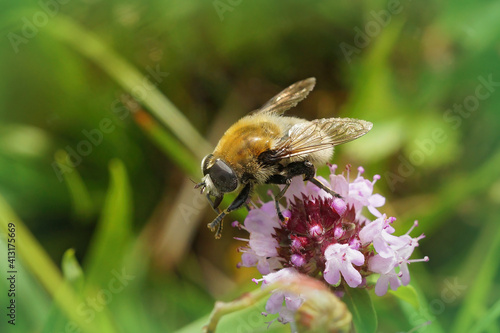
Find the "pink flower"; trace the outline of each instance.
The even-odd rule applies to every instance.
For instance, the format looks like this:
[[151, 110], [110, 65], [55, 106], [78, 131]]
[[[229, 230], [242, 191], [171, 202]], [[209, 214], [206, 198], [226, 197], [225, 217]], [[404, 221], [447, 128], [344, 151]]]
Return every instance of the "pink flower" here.
[[326, 263], [326, 267], [324, 271], [324, 279], [330, 284], [336, 286], [340, 284], [341, 277], [340, 274], [342, 275], [350, 287], [354, 288], [361, 284], [362, 280], [362, 277], [358, 270], [353, 267], [353, 264], [359, 266], [363, 265], [365, 259], [363, 254], [356, 250], [350, 248], [348, 244], [340, 244], [333, 244], [328, 247], [325, 252]]
[[380, 180], [380, 175], [375, 175], [371, 182], [361, 176], [364, 172], [364, 168], [360, 167], [358, 169], [358, 176], [353, 182], [349, 184], [348, 203], [351, 203], [355, 206], [356, 210], [360, 209], [365, 206], [369, 209], [368, 210], [375, 216], [380, 218], [381, 214], [376, 208], [385, 205], [385, 198], [379, 194], [373, 194], [373, 189], [374, 185], [379, 178]]
[[396, 290], [401, 284], [400, 280], [394, 268], [398, 264], [394, 257], [390, 258], [384, 258], [379, 255], [375, 255], [375, 256], [369, 259], [368, 267], [371, 271], [375, 273], [381, 274], [376, 283], [375, 290], [376, 295], [381, 296], [385, 295], [387, 292], [389, 284], [392, 290]]
[[[250, 211], [243, 225], [234, 224], [250, 234], [248, 239], [239, 239], [247, 242], [247, 246], [241, 247], [242, 259], [239, 265], [247, 267], [256, 266], [263, 277], [260, 281], [265, 285], [294, 274], [303, 274], [322, 281], [335, 293], [342, 294], [345, 288], [368, 288], [366, 277], [373, 274], [379, 274], [375, 287], [375, 293], [380, 296], [384, 295], [389, 287], [395, 291], [399, 286], [408, 284], [410, 280], [408, 264], [419, 261], [427, 261], [428, 258], [413, 260], [409, 259], [422, 236], [413, 239], [409, 234], [417, 224], [402, 236], [394, 236], [395, 230], [392, 225], [395, 219], [379, 212], [379, 208], [385, 204], [385, 198], [373, 192], [375, 183], [380, 177], [375, 175], [372, 181], [366, 179], [362, 176], [364, 169], [360, 167], [356, 178], [349, 183], [349, 166], [346, 170], [347, 176], [335, 174], [337, 167], [332, 165], [329, 181], [321, 177], [316, 178], [344, 198], [336, 198], [310, 182], [304, 182], [301, 177], [294, 178], [285, 194], [286, 206], [282, 209], [285, 221], [280, 221], [277, 215], [274, 201], [264, 203]], [[266, 305], [266, 314], [278, 314], [277, 320], [283, 323], [289, 322], [293, 319], [293, 315], [305, 300], [297, 295], [275, 289]], [[362, 214], [365, 208], [377, 218], [373, 221]], [[348, 285], [342, 284], [342, 279]]]
[[335, 173], [337, 166], [332, 164], [330, 167], [331, 172], [330, 179], [331, 187], [338, 193], [345, 198], [346, 203], [354, 206], [356, 212], [360, 214], [364, 206], [376, 217], [380, 217], [381, 213], [376, 208], [383, 206], [385, 203], [385, 198], [379, 194], [373, 194], [374, 185], [380, 177], [379, 175], [375, 175], [372, 182], [361, 176], [365, 172], [363, 167], [358, 167], [358, 174], [356, 178], [353, 182], [349, 183], [350, 166], [347, 167], [347, 179], [343, 175], [336, 175]]
[[[392, 290], [396, 290], [400, 285], [409, 285], [410, 279], [408, 264], [413, 262], [428, 261], [428, 256], [421, 259], [408, 260], [413, 252], [414, 248], [418, 246], [418, 241], [424, 237], [423, 235], [416, 238], [412, 238], [408, 235], [418, 224], [416, 221], [407, 233], [398, 237], [388, 234], [384, 235], [384, 228], [379, 227], [388, 221], [384, 218], [382, 223], [377, 220], [372, 222], [361, 231], [365, 239], [372, 239], [375, 248], [379, 253], [370, 259], [368, 263], [368, 269], [373, 272], [381, 274], [375, 286], [375, 292], [378, 296], [382, 296], [387, 292], [389, 284]], [[377, 248], [375, 240], [379, 239], [379, 248]], [[382, 245], [383, 252], [378, 251]], [[396, 273], [396, 268], [399, 268], [399, 273]], [[364, 233], [365, 229], [369, 231]], [[373, 225], [373, 228], [369, 228]]]
[[386, 218], [385, 214], [372, 222], [366, 223], [364, 228], [360, 232], [360, 240], [365, 244], [372, 243], [375, 249], [379, 255], [386, 258], [394, 255], [394, 246], [398, 248], [398, 247], [406, 245], [406, 241], [392, 235], [392, 233], [396, 230], [389, 225], [396, 219], [392, 218]]
[[256, 266], [261, 274], [268, 274], [281, 267], [277, 257], [277, 253], [278, 243], [273, 236], [274, 228], [280, 228], [280, 222], [275, 209], [274, 202], [269, 202], [264, 204], [258, 209], [252, 209], [245, 219], [244, 226], [236, 225], [244, 229], [250, 233], [250, 238], [247, 240], [249, 244], [249, 248], [240, 248], [240, 251], [243, 252], [240, 267], [249, 267]]
[[[293, 321], [294, 314], [304, 301], [303, 298], [290, 292], [283, 291], [280, 289], [275, 289], [266, 304], [264, 315], [273, 314], [278, 314], [276, 320], [284, 324]], [[280, 281], [285, 284], [292, 280], [294, 275], [300, 274], [292, 268], [284, 268], [277, 272], [264, 275], [261, 280], [254, 280], [255, 282], [262, 281], [262, 288], [264, 288], [270, 284]]]

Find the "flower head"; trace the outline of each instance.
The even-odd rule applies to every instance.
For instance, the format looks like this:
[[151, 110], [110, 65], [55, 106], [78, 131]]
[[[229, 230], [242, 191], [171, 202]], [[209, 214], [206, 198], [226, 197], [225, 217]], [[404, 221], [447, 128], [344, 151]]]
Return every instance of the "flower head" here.
[[[385, 204], [385, 198], [378, 194], [373, 193], [375, 183], [381, 176], [375, 176], [371, 182], [363, 177], [364, 169], [360, 167], [356, 178], [349, 183], [349, 168], [347, 168], [347, 176], [335, 174], [336, 166], [332, 164], [329, 182], [321, 177], [317, 177], [323, 184], [342, 196], [342, 199], [337, 198], [309, 182], [304, 183], [300, 177], [293, 178], [286, 195], [286, 206], [281, 209], [286, 218], [282, 222], [278, 217], [274, 201], [264, 203], [250, 211], [243, 225], [235, 224], [250, 233], [247, 246], [240, 248], [243, 253], [240, 266], [256, 266], [262, 275], [263, 285], [292, 274], [304, 274], [322, 281], [334, 291], [341, 293], [347, 288], [367, 288], [366, 277], [373, 274], [380, 274], [374, 289], [378, 296], [384, 295], [389, 287], [395, 291], [400, 285], [407, 285], [410, 280], [408, 264], [429, 259], [413, 260], [409, 259], [414, 249], [423, 235], [413, 238], [409, 235], [417, 223], [403, 236], [394, 236], [395, 229], [391, 226], [395, 219], [379, 212], [378, 208]], [[278, 314], [277, 320], [284, 323], [292, 320], [293, 314], [304, 301], [300, 297], [276, 290], [272, 294], [266, 306], [266, 314]], [[367, 210], [375, 219], [365, 216]]]

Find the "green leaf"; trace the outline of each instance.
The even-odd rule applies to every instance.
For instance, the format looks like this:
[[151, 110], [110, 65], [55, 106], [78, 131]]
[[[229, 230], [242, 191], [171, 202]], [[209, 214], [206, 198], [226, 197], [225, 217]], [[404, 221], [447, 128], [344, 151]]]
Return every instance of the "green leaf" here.
[[62, 265], [62, 269], [64, 278], [73, 286], [76, 291], [80, 291], [83, 287], [84, 279], [83, 272], [76, 258], [74, 249], [69, 249], [63, 254]]
[[[63, 255], [61, 267], [63, 272], [63, 277], [75, 291], [77, 293], [82, 292], [84, 284], [83, 272], [76, 258], [74, 249], [68, 249]], [[50, 313], [41, 332], [44, 333], [59, 332], [63, 332], [72, 327], [77, 327], [77, 324], [68, 320], [61, 309], [54, 304], [50, 309]]]
[[[0, 228], [0, 257], [6, 260], [0, 260], [0, 270], [4, 275], [0, 280], [0, 303], [3, 307], [2, 322], [0, 322], [0, 332], [35, 332], [48, 319], [48, 310], [52, 302], [43, 288], [33, 275], [31, 271], [25, 267], [23, 260], [17, 256], [15, 263], [17, 274], [16, 287], [17, 291], [14, 297], [9, 296], [10, 280], [6, 279], [11, 275], [6, 273], [9, 269], [9, 263], [7, 259], [8, 239]], [[11, 325], [6, 322], [12, 318], [6, 316], [10, 313], [6, 308], [9, 304], [11, 299], [15, 299], [16, 309], [16, 317], [15, 326]], [[11, 326], [11, 330], [7, 329]]]
[[[94, 212], [94, 208], [88, 191], [79, 173], [76, 168], [71, 167], [69, 171], [61, 172], [70, 195], [76, 219], [87, 222]], [[65, 170], [68, 159], [68, 155], [66, 151], [61, 149], [56, 152], [55, 156], [55, 160], [61, 170]]]
[[[87, 282], [83, 291], [84, 279], [82, 270], [76, 259], [72, 249], [65, 252], [62, 262], [62, 267], [65, 279], [79, 292], [84, 292], [84, 300], [78, 305], [85, 310], [85, 315], [81, 317], [89, 320], [99, 327], [99, 332], [114, 332], [116, 328], [111, 319], [111, 313], [105, 308], [101, 311], [93, 311], [87, 302], [88, 298], [95, 298], [99, 289], [104, 288], [109, 288], [109, 284], [118, 274], [128, 274], [124, 261], [128, 249], [132, 242], [131, 231], [131, 222], [132, 208], [130, 189], [125, 168], [122, 162], [114, 159], [110, 164], [111, 183], [105, 201], [100, 220], [97, 226], [89, 251], [86, 274]], [[61, 315], [59, 309], [53, 309], [50, 319], [43, 332], [50, 332], [67, 330], [67, 325], [71, 325]]]
[[492, 213], [487, 224], [494, 225], [494, 229], [490, 243], [489, 249], [484, 254], [480, 265], [476, 272], [475, 279], [471, 287], [467, 288], [467, 293], [464, 299], [453, 326], [453, 332], [469, 332], [472, 327], [472, 323], [483, 315], [483, 308], [487, 308], [487, 302], [494, 284], [494, 280], [500, 268], [500, 263], [498, 260], [498, 253], [500, 253], [500, 226], [498, 226], [498, 220], [496, 213]]
[[376, 332], [377, 326], [377, 316], [372, 301], [368, 292], [366, 289], [345, 287], [346, 292], [343, 299], [347, 305], [352, 314], [355, 327], [358, 333], [369, 333]]
[[132, 208], [130, 188], [125, 168], [122, 162], [118, 160], [114, 160], [110, 162], [111, 183], [106, 197], [103, 210], [90, 246], [85, 267], [86, 275], [88, 283], [87, 286], [92, 287], [106, 286], [110, 279], [113, 278], [113, 272], [120, 272], [124, 267], [123, 259], [126, 251], [132, 244], [132, 236], [131, 226]]
[[493, 324], [496, 319], [500, 317], [500, 300], [493, 305], [471, 329], [471, 333], [478, 333], [486, 331], [486, 330], [490, 324]]
[[61, 273], [51, 260], [49, 256], [28, 229], [22, 222], [2, 196], [0, 196], [0, 231], [6, 234], [9, 232], [9, 223], [15, 223], [16, 235], [23, 235], [16, 239], [16, 249], [20, 259], [24, 264], [25, 268], [30, 271], [37, 280], [45, 289], [52, 298], [59, 309], [64, 313], [65, 317], [74, 322], [79, 327], [82, 332], [113, 332], [113, 330], [103, 330], [98, 326], [99, 322], [87, 322], [77, 311], [80, 301], [76, 294], [63, 278]]
[[[412, 287], [415, 291], [418, 298], [419, 307], [417, 311], [410, 303], [399, 299], [399, 305], [408, 323], [415, 332], [420, 331], [427, 333], [443, 333], [447, 332], [440, 321], [441, 317], [438, 317], [432, 310], [432, 303], [427, 299], [425, 291], [431, 289], [428, 283], [435, 283], [431, 278], [431, 274], [427, 270], [428, 268], [424, 265], [419, 266], [414, 266], [412, 273], [419, 276], [412, 280]], [[421, 257], [416, 248], [415, 257]], [[434, 296], [432, 300], [436, 299]], [[386, 316], [390, 315], [392, 314], [386, 314]]]
[[420, 308], [420, 303], [418, 297], [418, 295], [414, 287], [410, 285], [406, 286], [403, 286], [399, 287], [396, 291], [390, 290], [389, 293], [402, 300], [410, 304], [414, 309], [418, 311]]

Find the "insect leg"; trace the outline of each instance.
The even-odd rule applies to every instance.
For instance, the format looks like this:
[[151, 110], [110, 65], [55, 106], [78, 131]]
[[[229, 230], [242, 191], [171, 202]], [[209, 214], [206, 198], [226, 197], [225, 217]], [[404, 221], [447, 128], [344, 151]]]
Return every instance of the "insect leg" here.
[[288, 171], [291, 177], [295, 176], [299, 174], [304, 174], [304, 181], [310, 181], [321, 189], [325, 191], [333, 196], [339, 198], [343, 197], [322, 183], [315, 177], [315, 169], [312, 163], [308, 161], [298, 162], [290, 163], [288, 167]]
[[279, 205], [279, 201], [283, 196], [289, 187], [292, 180], [288, 179], [284, 187], [275, 197], [275, 202], [276, 210], [279, 218], [283, 223], [285, 220], [285, 219], [280, 209]]
[[221, 212], [220, 212], [218, 216], [210, 223], [207, 226], [212, 232], [215, 231], [215, 237], [216, 239], [220, 239], [222, 230], [222, 225], [223, 227], [222, 221], [226, 214], [227, 214], [225, 210]]
[[303, 175], [305, 181], [309, 181], [333, 196], [338, 198], [342, 198], [340, 195], [329, 188], [319, 181], [315, 176], [315, 170], [314, 166], [311, 162], [307, 161], [300, 162], [293, 162], [289, 164], [285, 167], [284, 172], [285, 176], [281, 175], [274, 175], [269, 179], [268, 183], [281, 184], [285, 184], [292, 178], [299, 175]]
[[207, 225], [210, 230], [216, 232], [214, 237], [218, 240], [221, 236], [223, 224], [222, 222], [224, 217], [230, 212], [235, 210], [243, 206], [247, 201], [250, 195], [252, 187], [251, 183], [248, 183], [238, 195], [235, 199], [230, 205], [230, 206], [221, 212], [219, 214], [212, 222]]
[[273, 175], [268, 179], [267, 183], [274, 184], [282, 184], [286, 186], [276, 195], [275, 199], [275, 203], [276, 209], [278, 216], [283, 223], [285, 219], [279, 207], [279, 201], [283, 196], [286, 192], [290, 185], [292, 178], [299, 175], [304, 175], [304, 181], [314, 177], [315, 171], [313, 164], [307, 161], [302, 161], [300, 162], [293, 162], [287, 165], [282, 171], [283, 174], [279, 174]]
[[283, 175], [275, 175], [271, 177], [271, 183], [278, 184], [285, 184], [291, 179], [296, 176], [303, 175], [304, 180], [308, 180], [314, 177], [315, 173], [315, 169], [313, 164], [308, 161], [302, 161], [298, 162], [294, 162], [290, 163], [285, 167], [283, 171], [282, 170]]
[[213, 210], [218, 214], [220, 214], [221, 211], [220, 210], [218, 207], [220, 204], [223, 198], [223, 195], [215, 197], [215, 199], [213, 202], [209, 194], [206, 195], [206, 196], [209, 203]]
[[323, 190], [330, 194], [334, 197], [340, 198], [342, 199], [343, 197], [328, 187], [322, 183], [315, 177], [312, 178], [308, 180]]
[[267, 183], [276, 184], [284, 184], [285, 186], [275, 198], [275, 203], [278, 216], [282, 222], [285, 220], [280, 210], [279, 205], [279, 201], [283, 196], [290, 185], [291, 179], [296, 176], [303, 175], [304, 181], [310, 181], [321, 189], [325, 191], [333, 196], [338, 198], [342, 198], [340, 195], [329, 188], [319, 181], [315, 176], [315, 170], [314, 166], [311, 162], [307, 161], [302, 161], [300, 162], [293, 162], [287, 165], [283, 171], [283, 174], [272, 175], [268, 180]]

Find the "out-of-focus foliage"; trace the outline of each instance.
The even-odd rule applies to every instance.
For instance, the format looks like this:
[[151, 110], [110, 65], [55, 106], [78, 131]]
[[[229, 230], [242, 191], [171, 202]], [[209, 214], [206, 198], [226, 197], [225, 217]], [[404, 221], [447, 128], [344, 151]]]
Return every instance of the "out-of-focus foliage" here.
[[[419, 332], [499, 332], [499, 273], [500, 233], [498, 210], [500, 203], [500, 65], [500, 3], [496, 1], [261, 1], [104, 1], [94, 0], [78, 1], [6, 1], [0, 4], [0, 73], [0, 223], [1, 332], [175, 332], [197, 332], [205, 322], [215, 299], [229, 300], [256, 287], [250, 281], [257, 271], [234, 268], [240, 257], [233, 236], [244, 235], [229, 226], [232, 217], [241, 219], [244, 213], [227, 218], [222, 240], [216, 242], [205, 226], [214, 216], [189, 180], [197, 181], [200, 156], [207, 152], [227, 126], [292, 83], [308, 77], [317, 77], [317, 86], [307, 99], [289, 113], [309, 119], [336, 116], [356, 117], [374, 122], [374, 129], [363, 138], [336, 149], [335, 164], [364, 165], [366, 172], [383, 176], [375, 187], [387, 197], [386, 214], [397, 216], [403, 230], [417, 218], [427, 237], [421, 241], [420, 254], [430, 256], [430, 262], [411, 265], [412, 288], [380, 298], [370, 295], [378, 316], [378, 332], [402, 332], [421, 326]], [[6, 225], [16, 223], [18, 283], [16, 328], [6, 324], [5, 307], [8, 299]], [[288, 330], [275, 322], [267, 331], [262, 305], [229, 316], [221, 322], [221, 331], [260, 332], [283, 332]], [[136, 98], [145, 108], [132, 112], [122, 104], [130, 95]]]

